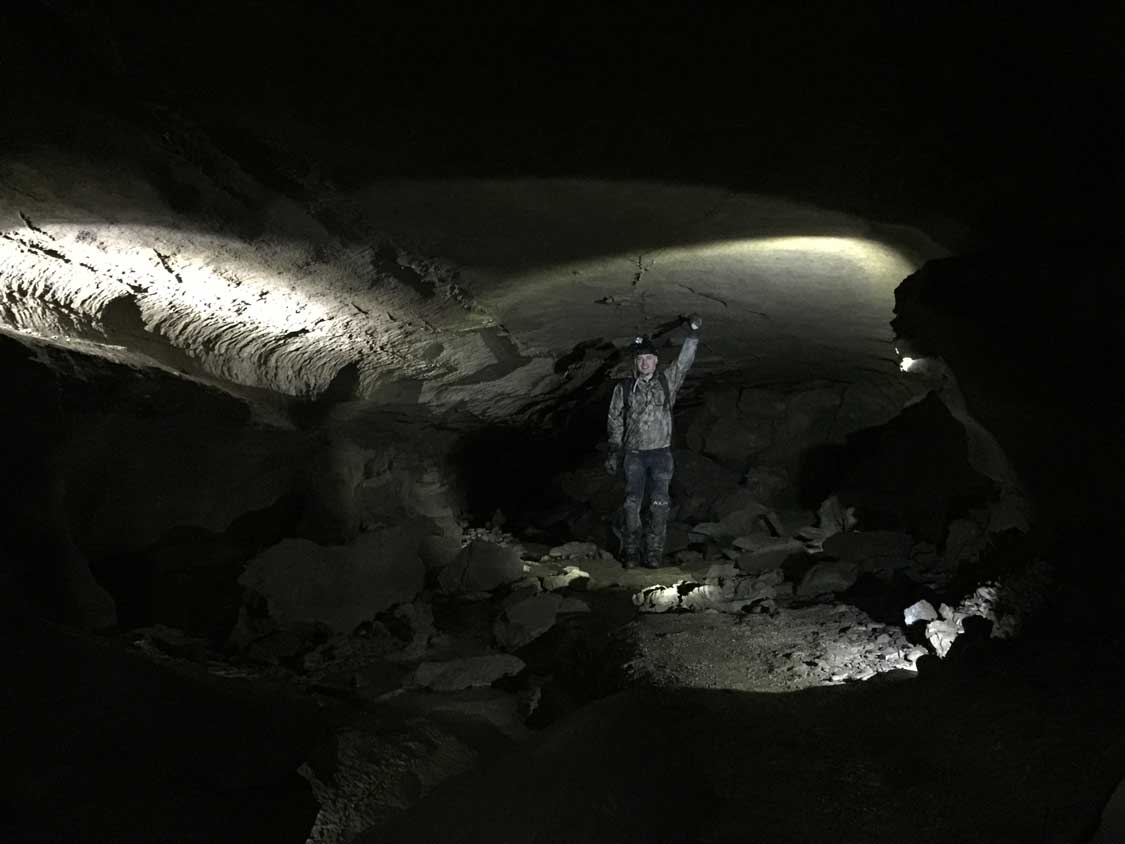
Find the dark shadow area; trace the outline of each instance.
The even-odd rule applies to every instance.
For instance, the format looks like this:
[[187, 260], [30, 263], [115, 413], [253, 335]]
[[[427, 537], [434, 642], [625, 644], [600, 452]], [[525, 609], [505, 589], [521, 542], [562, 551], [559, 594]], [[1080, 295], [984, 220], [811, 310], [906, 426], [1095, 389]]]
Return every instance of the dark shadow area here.
[[969, 411], [1000, 441], [1036, 503], [1039, 550], [1068, 575], [1067, 585], [1086, 596], [1073, 601], [1086, 607], [1073, 621], [1083, 624], [1117, 616], [1121, 609], [1122, 569], [1104, 550], [1122, 545], [1125, 503], [1125, 451], [1119, 427], [1125, 406], [1115, 345], [1124, 329], [1120, 250], [1053, 248], [1029, 253], [995, 251], [929, 263], [898, 286], [894, 329], [914, 344], [920, 355], [939, 355], [956, 375]]
[[306, 508], [301, 494], [289, 494], [278, 499], [273, 505], [241, 515], [222, 533], [191, 526], [172, 527], [157, 543], [132, 552], [91, 560], [91, 571], [100, 584], [109, 591], [117, 604], [118, 624], [123, 630], [161, 624], [210, 641], [214, 646], [222, 646], [237, 621], [244, 591], [238, 580], [247, 562], [265, 549], [285, 538], [300, 536], [298, 528]]
[[573, 715], [493, 767], [448, 782], [387, 827], [371, 831], [359, 840], [375, 842], [599, 841], [628, 842], [745, 841], [747, 836], [780, 842], [947, 842], [1082, 841], [1096, 826], [1102, 800], [1125, 769], [1125, 740], [1117, 699], [1119, 680], [1104, 660], [1089, 654], [1076, 664], [1069, 650], [1039, 642], [1025, 646], [1001, 645], [971, 630], [953, 657], [913, 681], [872, 683], [778, 695], [686, 689], [634, 689], [609, 697]]
[[800, 458], [796, 481], [798, 506], [808, 510], [813, 510], [830, 495], [839, 489], [852, 458], [850, 451], [845, 445], [825, 444], [805, 451]]
[[[335, 13], [314, 14], [294, 0], [271, 5], [237, 4], [207, 13], [196, 4], [117, 2], [95, 12], [82, 2], [28, 3], [6, 11], [0, 50], [7, 58], [10, 93], [46, 113], [58, 113], [58, 140], [83, 143], [82, 131], [67, 126], [68, 104], [85, 103], [176, 136], [179, 121], [204, 128], [222, 150], [262, 184], [301, 200], [312, 176], [348, 187], [383, 178], [572, 177], [685, 181], [788, 196], [887, 219], [941, 225], [943, 217], [969, 224], [977, 243], [992, 235], [1026, 244], [1029, 230], [1110, 236], [1115, 230], [1102, 216], [1121, 187], [1113, 132], [1101, 131], [1105, 104], [1121, 86], [1121, 70], [1108, 22], [1084, 21], [1061, 33], [1055, 21], [1018, 20], [997, 13], [941, 14], [924, 21], [884, 9], [735, 10], [717, 17], [636, 16], [625, 9], [508, 17], [497, 25], [469, 10], [432, 15], [410, 7], [383, 9], [347, 2]], [[167, 182], [175, 206], [190, 209], [198, 200], [174, 179]], [[285, 120], [311, 128], [301, 133], [284, 131]], [[223, 55], [224, 62], [199, 62], [200, 54]]]
[[944, 543], [946, 526], [954, 519], [985, 503], [994, 485], [969, 465], [966, 434], [962, 425], [954, 418], [936, 394], [932, 394], [905, 409], [887, 424], [849, 434], [844, 446], [827, 445], [809, 450], [803, 455], [799, 475], [799, 498], [804, 508], [814, 508], [830, 494], [836, 493], [845, 506], [853, 506], [864, 530], [905, 529], [918, 538], [940, 545]]
[[190, 842], [197, 843], [262, 841], [303, 843], [318, 811], [310, 787], [295, 771], [325, 734], [329, 721], [316, 705], [282, 689], [214, 679], [160, 665], [116, 645], [17, 616], [7, 618], [0, 645], [18, 682], [0, 700], [0, 743], [4, 745], [10, 777], [1, 799], [0, 838], [12, 844], [67, 842]]
[[[560, 504], [564, 498], [554, 484], [558, 475], [586, 459], [597, 444], [599, 432], [604, 440], [604, 421], [600, 431], [592, 425], [569, 429], [564, 436], [554, 432], [522, 428], [492, 428], [468, 434], [461, 440], [451, 462], [464, 480], [468, 515], [473, 523], [487, 523], [498, 510], [502, 512], [509, 527], [518, 530], [537, 520], [543, 512]], [[565, 536], [566, 526], [559, 526], [561, 536]]]

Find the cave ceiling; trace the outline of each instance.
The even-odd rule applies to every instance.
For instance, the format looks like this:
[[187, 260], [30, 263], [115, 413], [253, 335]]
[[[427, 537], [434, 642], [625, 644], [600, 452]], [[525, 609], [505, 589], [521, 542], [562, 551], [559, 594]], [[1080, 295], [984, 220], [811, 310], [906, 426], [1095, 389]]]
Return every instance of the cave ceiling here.
[[[1008, 149], [1002, 139], [1025, 124], [997, 118], [989, 93], [962, 88], [982, 59], [958, 64], [955, 53], [919, 56], [896, 34], [904, 21], [865, 13], [845, 20], [811, 19], [795, 55], [793, 22], [776, 15], [759, 19], [752, 50], [733, 51], [730, 32], [702, 18], [685, 30], [602, 15], [599, 27], [533, 26], [538, 41], [490, 29], [474, 18], [380, 20], [348, 3], [339, 16], [309, 16], [302, 4], [240, 5], [220, 21], [173, 3], [155, 19], [153, 9], [121, 2], [102, 10], [63, 0], [39, 5], [7, 29], [9, 56], [49, 49], [56, 58], [38, 74], [14, 61], [13, 89], [21, 98], [9, 113], [0, 165], [0, 331], [136, 366], [156, 366], [259, 402], [321, 399], [496, 420], [527, 412], [612, 371], [614, 353], [638, 333], [659, 335], [672, 355], [679, 316], [698, 311], [708, 325], [697, 367], [705, 374], [759, 383], [896, 377], [891, 327], [894, 287], [919, 266], [972, 234], [999, 181], [1044, 154], [1047, 147]], [[720, 35], [724, 50], [683, 49], [714, 75], [700, 90], [646, 51], [676, 52], [686, 38]], [[650, 97], [619, 99], [632, 85], [665, 98], [662, 113], [649, 110]], [[646, 31], [648, 47], [612, 34], [626, 24]], [[1006, 109], [1035, 96], [1031, 86], [1007, 91]]]
[[335, 387], [338, 400], [421, 406], [438, 412], [459, 408], [486, 419], [518, 413], [535, 400], [578, 384], [635, 334], [666, 334], [680, 316], [698, 311], [709, 326], [699, 367], [716, 374], [751, 371], [760, 381], [836, 376], [862, 370], [890, 375], [897, 369], [890, 326], [894, 287], [921, 262], [943, 250], [919, 232], [793, 201], [704, 186], [564, 179], [383, 181], [345, 192], [311, 180], [299, 201], [262, 185], [230, 158], [196, 140], [194, 165], [168, 151], [168, 139], [133, 138], [134, 154], [110, 167], [48, 148], [5, 160], [0, 170], [0, 323], [6, 332], [140, 366], [158, 366], [241, 394], [316, 399]]

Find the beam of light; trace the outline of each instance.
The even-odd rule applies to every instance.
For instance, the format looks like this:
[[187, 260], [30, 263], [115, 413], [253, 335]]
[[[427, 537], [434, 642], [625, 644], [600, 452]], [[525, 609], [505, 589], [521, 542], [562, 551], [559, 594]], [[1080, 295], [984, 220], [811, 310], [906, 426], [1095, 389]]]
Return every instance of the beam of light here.
[[[646, 333], [681, 314], [699, 311], [708, 323], [704, 333], [716, 354], [745, 355], [757, 346], [780, 350], [777, 355], [791, 361], [860, 360], [876, 353], [871, 341], [891, 343], [894, 288], [917, 268], [919, 262], [894, 245], [858, 231], [854, 234], [746, 237], [651, 249], [643, 254], [608, 254], [555, 265], [544, 265], [490, 278], [489, 286], [480, 290], [479, 301], [530, 348], [549, 348], [557, 339], [560, 312], [582, 331], [573, 340], [599, 336], [623, 343], [635, 333]], [[729, 339], [720, 353], [719, 338]], [[750, 342], [734, 343], [740, 335]]]
[[379, 345], [393, 340], [402, 329], [371, 296], [363, 262], [345, 255], [330, 263], [310, 264], [311, 245], [294, 240], [249, 243], [216, 233], [180, 230], [170, 225], [79, 223], [47, 220], [34, 227], [0, 229], [0, 330], [134, 365], [151, 365], [298, 396], [322, 390], [341, 367], [355, 360], [377, 361]]

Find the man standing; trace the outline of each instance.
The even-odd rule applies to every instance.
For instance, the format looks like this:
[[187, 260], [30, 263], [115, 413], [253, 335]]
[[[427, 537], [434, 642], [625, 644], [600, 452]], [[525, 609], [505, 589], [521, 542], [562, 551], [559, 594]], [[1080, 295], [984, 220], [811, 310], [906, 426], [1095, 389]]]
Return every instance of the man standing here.
[[645, 567], [656, 568], [662, 564], [670, 502], [669, 487], [675, 467], [671, 450], [672, 411], [679, 389], [695, 357], [702, 320], [697, 314], [687, 318], [692, 332], [684, 341], [676, 361], [657, 374], [659, 360], [655, 347], [648, 338], [637, 337], [633, 344], [634, 368], [633, 377], [622, 380], [615, 385], [608, 415], [609, 452], [605, 467], [612, 476], [619, 471], [623, 456], [626, 485], [624, 540], [624, 567], [631, 568], [641, 562], [642, 505], [647, 486], [650, 498], [644, 560]]

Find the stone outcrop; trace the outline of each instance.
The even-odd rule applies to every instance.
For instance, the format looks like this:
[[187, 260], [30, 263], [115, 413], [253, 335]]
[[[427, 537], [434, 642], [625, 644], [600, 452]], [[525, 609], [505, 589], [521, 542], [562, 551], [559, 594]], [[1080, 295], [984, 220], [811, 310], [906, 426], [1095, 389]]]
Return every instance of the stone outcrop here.
[[806, 572], [797, 589], [797, 596], [804, 598], [812, 598], [822, 594], [844, 592], [855, 584], [859, 571], [859, 567], [856, 563], [844, 562], [822, 562], [815, 564]]
[[796, 539], [780, 539], [762, 538], [761, 542], [747, 544], [744, 537], [740, 546], [744, 549], [737, 558], [737, 565], [742, 571], [751, 574], [779, 568], [793, 557], [804, 557], [806, 553], [805, 543]]
[[437, 582], [440, 591], [447, 593], [467, 593], [488, 591], [504, 584], [517, 580], [523, 576], [523, 564], [518, 548], [476, 539], [463, 548], [450, 564], [438, 571]]
[[411, 601], [422, 588], [425, 571], [416, 551], [420, 539], [416, 527], [392, 528], [361, 535], [356, 541], [346, 546], [321, 546], [306, 540], [283, 540], [249, 563], [239, 582], [266, 598], [271, 616], [281, 622], [319, 622], [340, 633], [347, 633], [379, 612], [396, 604]]
[[547, 592], [526, 596], [516, 594], [504, 607], [494, 626], [494, 633], [497, 643], [506, 651], [515, 651], [534, 640], [549, 630], [554, 624], [565, 599], [557, 593]]
[[695, 451], [742, 471], [753, 481], [752, 491], [762, 501], [778, 506], [791, 504], [795, 491], [790, 483], [800, 467], [799, 457], [808, 450], [843, 441], [847, 434], [887, 422], [922, 393], [918, 386], [894, 378], [883, 384], [861, 382], [838, 384], [795, 383], [788, 388], [743, 387], [707, 393], [703, 409], [694, 413], [687, 435], [688, 445]]

